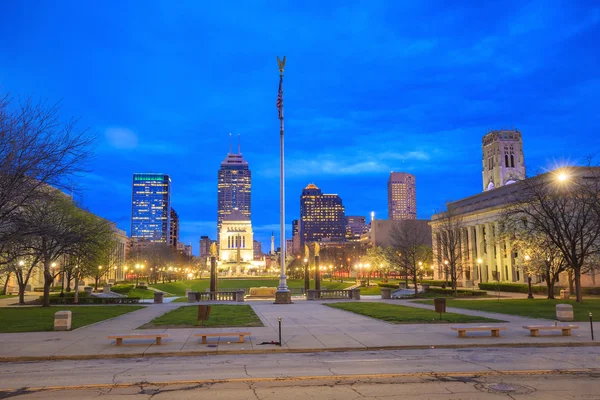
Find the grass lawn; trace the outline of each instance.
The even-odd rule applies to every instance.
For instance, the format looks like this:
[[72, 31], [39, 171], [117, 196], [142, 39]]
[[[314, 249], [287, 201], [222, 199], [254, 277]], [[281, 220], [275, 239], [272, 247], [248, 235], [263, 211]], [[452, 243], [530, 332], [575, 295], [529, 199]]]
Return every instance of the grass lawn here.
[[[262, 327], [263, 325], [260, 319], [249, 305], [211, 305], [211, 310], [209, 319], [204, 322], [204, 327]], [[162, 328], [182, 328], [199, 327], [197, 316], [198, 307], [194, 306], [183, 306], [167, 313], [159, 317], [140, 327], [141, 329]]]
[[9, 298], [18, 298], [18, 296], [14, 295], [0, 295], [0, 299]]
[[[203, 292], [210, 287], [210, 279], [203, 279], [201, 280], [190, 280], [167, 283], [158, 283], [151, 286], [156, 289], [179, 296], [184, 296], [186, 288], [190, 288], [194, 292]], [[231, 289], [243, 289], [253, 287], [277, 287], [280, 281], [274, 278], [272, 279], [264, 278], [266, 279], [218, 279], [218, 290]], [[321, 287], [334, 290], [347, 288], [353, 284], [352, 282], [321, 281]], [[287, 282], [289, 288], [300, 288], [304, 286], [304, 281], [299, 279], [293, 280], [288, 279]], [[311, 281], [311, 288], [314, 288], [314, 281]]]
[[120, 306], [69, 306], [39, 307], [0, 308], [0, 333], [28, 332], [45, 331], [53, 331], [54, 327], [54, 314], [59, 311], [68, 310], [72, 312], [72, 329], [78, 328], [84, 326], [111, 318], [143, 308], [142, 306], [118, 305]]
[[360, 294], [363, 295], [380, 295], [381, 293], [379, 286], [371, 286], [367, 287], [361, 287], [360, 290]]
[[[111, 287], [111, 291], [121, 294], [125, 295], [128, 297], [139, 297], [142, 299], [154, 299], [154, 291], [147, 289], [136, 288], [134, 284], [124, 284], [122, 285], [115, 285]], [[169, 294], [165, 294], [165, 298], [166, 296]]]
[[[528, 317], [555, 320], [556, 316], [555, 308], [556, 304], [569, 304], [573, 305], [574, 315], [575, 321], [589, 321], [588, 313], [591, 312], [596, 316], [600, 315], [600, 299], [584, 299], [583, 303], [578, 303], [574, 300], [525, 299], [508, 299], [499, 301], [489, 300], [447, 300], [447, 306], [452, 307], [493, 312]], [[431, 300], [419, 301], [425, 304], [434, 304]]]
[[497, 320], [474, 316], [465, 315], [453, 313], [443, 313], [441, 322], [439, 314], [431, 310], [417, 308], [405, 306], [374, 302], [342, 302], [336, 303], [324, 304], [327, 306], [344, 310], [371, 317], [396, 324], [436, 323], [460, 323], [483, 322], [489, 323], [492, 322], [505, 322]]

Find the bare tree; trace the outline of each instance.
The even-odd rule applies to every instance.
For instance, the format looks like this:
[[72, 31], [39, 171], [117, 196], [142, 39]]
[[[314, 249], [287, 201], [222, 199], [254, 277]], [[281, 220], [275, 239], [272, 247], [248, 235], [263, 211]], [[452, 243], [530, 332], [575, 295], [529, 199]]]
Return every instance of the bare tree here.
[[420, 271], [420, 266], [424, 263], [429, 263], [432, 257], [431, 240], [431, 234], [428, 229], [425, 229], [413, 221], [404, 221], [394, 224], [390, 232], [390, 236], [392, 247], [397, 251], [402, 268], [406, 271], [406, 276], [412, 277], [416, 297], [418, 294], [418, 278]]
[[[47, 185], [71, 189], [74, 185], [74, 178], [77, 173], [83, 171], [89, 158], [94, 137], [84, 130], [78, 130], [76, 120], [61, 122], [59, 115], [60, 108], [57, 104], [51, 105], [45, 102], [35, 102], [30, 98], [17, 103], [8, 95], [0, 96], [0, 252], [13, 241], [23, 234], [12, 221], [13, 214], [36, 198]], [[3, 258], [2, 262], [9, 263], [15, 260]]]
[[458, 279], [462, 277], [465, 259], [466, 259], [463, 246], [464, 234], [465, 225], [461, 216], [453, 210], [449, 204], [447, 204], [447, 210], [439, 214], [433, 227], [433, 236], [434, 244], [437, 248], [437, 261], [439, 265], [443, 266], [446, 277], [450, 278], [455, 297], [456, 296]]
[[589, 167], [572, 167], [541, 175], [519, 182], [521, 189], [515, 195], [506, 215], [509, 219], [520, 220], [528, 231], [540, 236], [557, 249], [573, 274], [577, 302], [582, 302], [581, 275], [586, 272], [591, 260], [599, 252], [600, 232], [599, 226], [600, 216], [600, 173], [599, 168]]

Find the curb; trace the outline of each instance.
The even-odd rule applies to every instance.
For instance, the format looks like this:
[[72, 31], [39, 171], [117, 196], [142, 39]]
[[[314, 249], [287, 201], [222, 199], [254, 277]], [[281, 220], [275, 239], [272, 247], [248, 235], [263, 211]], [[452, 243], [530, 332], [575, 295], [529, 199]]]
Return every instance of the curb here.
[[21, 362], [44, 361], [54, 361], [104, 359], [145, 358], [174, 357], [207, 356], [253, 354], [292, 353], [308, 353], [341, 352], [376, 351], [409, 350], [452, 349], [499, 348], [541, 348], [564, 347], [600, 347], [600, 342], [582, 342], [580, 343], [510, 343], [486, 344], [466, 344], [432, 345], [388, 346], [355, 348], [342, 347], [334, 348], [320, 348], [292, 349], [278, 348], [266, 350], [225, 350], [203, 351], [169, 352], [154, 352], [138, 353], [116, 354], [95, 354], [64, 356], [28, 356], [0, 357], [0, 362]]

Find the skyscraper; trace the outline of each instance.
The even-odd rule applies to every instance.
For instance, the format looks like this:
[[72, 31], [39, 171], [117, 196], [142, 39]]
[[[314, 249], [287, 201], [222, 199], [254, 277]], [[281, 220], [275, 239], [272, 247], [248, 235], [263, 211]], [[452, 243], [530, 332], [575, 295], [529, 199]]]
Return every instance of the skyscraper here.
[[156, 173], [134, 173], [132, 185], [132, 205], [131, 238], [144, 239], [151, 242], [170, 243], [170, 219], [171, 205], [170, 201], [171, 187], [171, 180], [168, 174]]
[[236, 209], [250, 221], [251, 215], [251, 172], [249, 169], [247, 161], [243, 158], [240, 150], [240, 146], [238, 141], [238, 153], [232, 153], [231, 143], [229, 152], [221, 164], [221, 167], [218, 172], [218, 204], [217, 227], [217, 241], [220, 241], [220, 234], [222, 223], [224, 218], [232, 213]]
[[526, 174], [522, 144], [521, 132], [517, 130], [497, 130], [488, 132], [482, 139], [482, 163], [483, 169], [482, 174], [484, 191], [489, 190], [509, 184], [525, 178]]
[[343, 240], [345, 237], [345, 210], [342, 204], [342, 199], [336, 194], [323, 194], [321, 190], [313, 184], [309, 184], [302, 192], [300, 200], [300, 223], [299, 230], [301, 246], [309, 242], [320, 241], [326, 238], [336, 240]]
[[346, 240], [352, 240], [359, 241], [362, 235], [368, 232], [368, 227], [366, 221], [366, 217], [362, 216], [346, 216], [345, 218]]
[[170, 228], [169, 245], [175, 248], [177, 248], [177, 247], [179, 240], [179, 220], [178, 215], [174, 208], [171, 208], [170, 215]]
[[399, 220], [416, 219], [416, 181], [415, 176], [407, 173], [399, 172], [391, 172], [388, 181], [388, 220]]

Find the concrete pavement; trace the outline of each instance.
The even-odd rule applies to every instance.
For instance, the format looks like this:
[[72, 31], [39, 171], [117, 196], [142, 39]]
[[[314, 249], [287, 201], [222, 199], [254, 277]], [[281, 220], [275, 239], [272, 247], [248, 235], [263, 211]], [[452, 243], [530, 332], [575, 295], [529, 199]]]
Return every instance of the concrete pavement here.
[[[554, 335], [534, 338], [521, 326], [527, 324], [555, 324], [550, 321], [459, 309], [449, 311], [504, 320], [508, 330], [502, 332], [499, 338], [491, 338], [488, 331], [461, 340], [450, 328], [453, 324], [393, 324], [345, 311], [324, 306], [320, 301], [299, 301], [291, 305], [277, 305], [264, 301], [249, 302], [265, 326], [250, 328], [214, 328], [154, 329], [141, 331], [168, 333], [170, 337], [159, 347], [150, 340], [131, 340], [118, 348], [107, 338], [108, 334], [133, 332], [136, 328], [169, 311], [189, 304], [185, 303], [173, 303], [147, 306], [143, 309], [69, 332], [6, 333], [0, 335], [3, 344], [0, 348], [0, 361], [39, 359], [73, 359], [160, 355], [167, 356], [202, 354], [291, 351], [296, 352], [308, 351], [389, 349], [400, 348], [508, 346], [542, 346], [595, 344], [591, 339], [588, 323], [579, 323], [581, 329], [573, 331], [573, 336], [567, 337]], [[251, 331], [252, 335], [243, 343], [236, 343], [237, 337], [211, 338], [208, 344], [202, 344], [192, 334], [203, 329], [213, 332]], [[282, 347], [260, 343], [278, 341], [278, 317], [282, 317]], [[432, 307], [403, 300], [377, 300], [391, 303], [423, 308]], [[596, 322], [596, 330], [600, 333], [600, 324]]]

